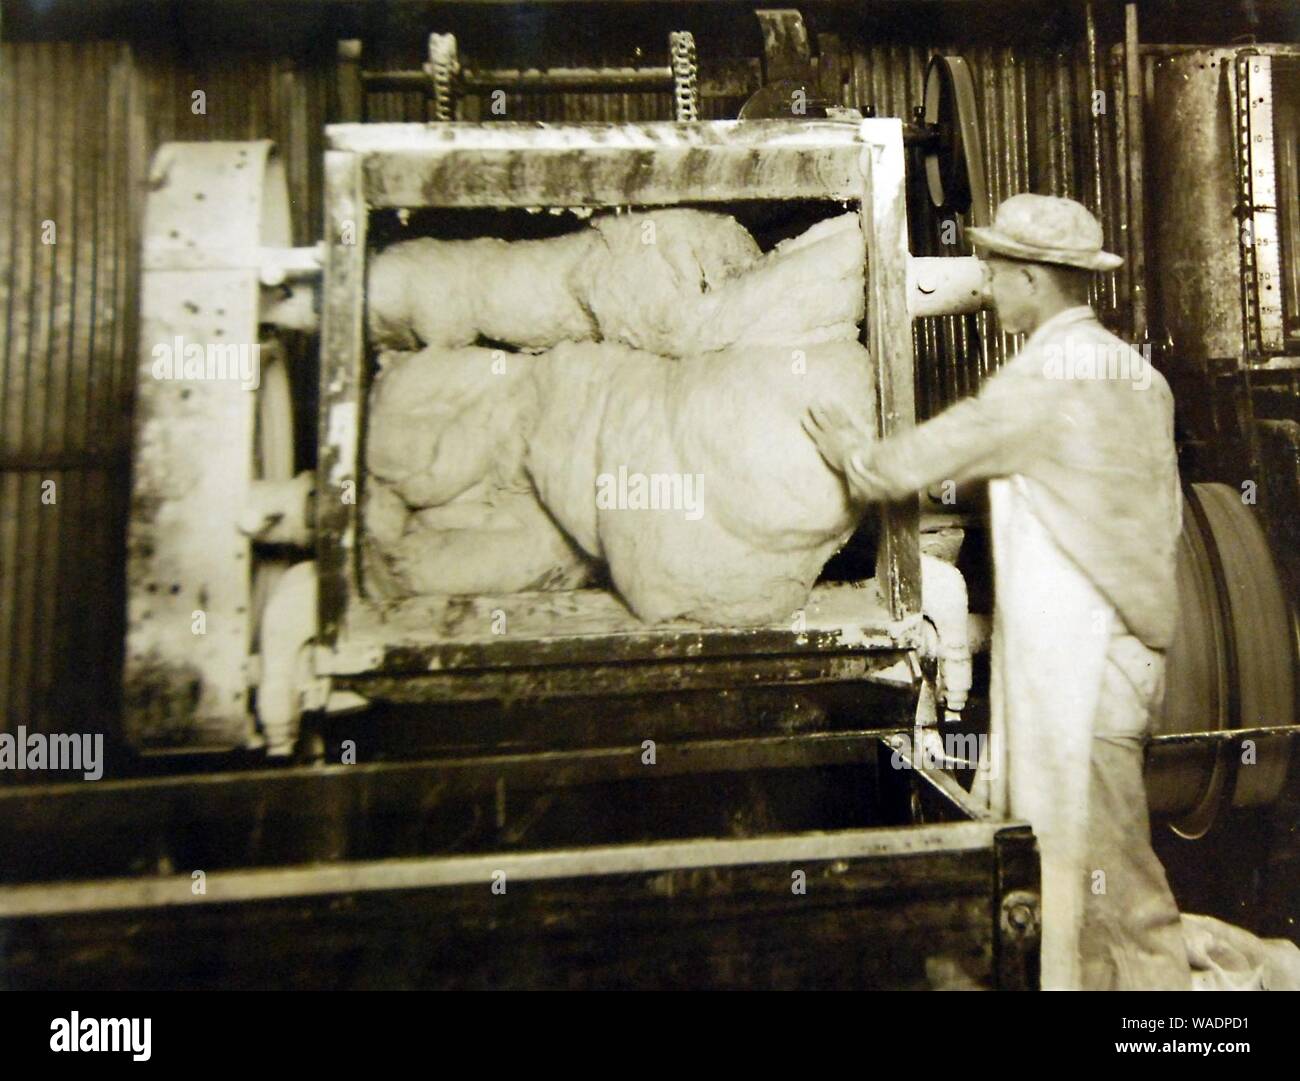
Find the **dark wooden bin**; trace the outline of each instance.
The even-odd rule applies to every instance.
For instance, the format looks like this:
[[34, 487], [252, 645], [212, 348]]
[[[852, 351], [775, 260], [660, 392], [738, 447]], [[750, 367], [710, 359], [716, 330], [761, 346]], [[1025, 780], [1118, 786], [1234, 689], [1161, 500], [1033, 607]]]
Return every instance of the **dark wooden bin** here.
[[13, 989], [227, 988], [1030, 988], [1037, 984], [1038, 860], [1029, 828], [981, 816], [949, 776], [907, 768], [907, 736], [841, 731], [817, 736], [696, 742], [645, 763], [637, 748], [515, 755], [11, 789], [0, 796], [6, 830], [0, 840], [0, 981]]

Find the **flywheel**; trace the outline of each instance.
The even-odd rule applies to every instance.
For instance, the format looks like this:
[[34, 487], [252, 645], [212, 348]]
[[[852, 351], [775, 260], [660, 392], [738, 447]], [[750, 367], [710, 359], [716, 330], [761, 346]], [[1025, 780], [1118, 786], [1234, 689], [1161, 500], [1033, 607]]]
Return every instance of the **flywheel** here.
[[[1190, 736], [1243, 729], [1269, 728], [1295, 725], [1295, 643], [1292, 607], [1256, 514], [1237, 490], [1223, 484], [1194, 484], [1187, 490], [1178, 559], [1179, 623], [1168, 656], [1165, 697], [1153, 720], [1153, 736]], [[1290, 758], [1290, 740], [1280, 735], [1246, 737], [1249, 743], [1224, 738], [1155, 743], [1146, 763], [1148, 795], [1153, 814], [1168, 819], [1175, 832], [1190, 839], [1205, 836], [1225, 807], [1264, 807], [1276, 799], [1284, 787]]]
[[927, 184], [933, 205], [942, 213], [970, 213], [973, 225], [987, 225], [988, 201], [984, 170], [982, 142], [973, 79], [964, 58], [956, 56], [933, 56], [927, 68], [922, 112], [926, 127], [933, 133], [933, 144], [925, 155]]

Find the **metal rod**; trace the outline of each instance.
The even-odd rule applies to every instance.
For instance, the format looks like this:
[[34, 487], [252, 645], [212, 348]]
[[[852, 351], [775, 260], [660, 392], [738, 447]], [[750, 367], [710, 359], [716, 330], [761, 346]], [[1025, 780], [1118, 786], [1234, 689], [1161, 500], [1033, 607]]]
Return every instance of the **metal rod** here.
[[[460, 90], [469, 92], [499, 90], [516, 93], [665, 91], [674, 88], [672, 68], [666, 66], [643, 68], [555, 68], [546, 70], [530, 69], [490, 69], [462, 71], [456, 82]], [[432, 87], [430, 76], [422, 71], [382, 71], [363, 73], [362, 80], [367, 89], [374, 91], [426, 91]]]
[[502, 869], [515, 881], [648, 873], [660, 871], [873, 858], [941, 851], [947, 853], [986, 849], [1006, 823], [983, 820], [929, 825], [782, 835], [749, 839], [678, 841], [533, 852], [500, 852], [482, 855], [342, 862], [317, 866], [214, 871], [207, 876], [207, 892], [193, 895], [190, 874], [145, 878], [123, 878], [0, 887], [0, 916], [5, 918], [317, 896], [489, 884]]
[[1132, 336], [1134, 341], [1144, 341], [1148, 334], [1146, 288], [1145, 223], [1143, 162], [1144, 153], [1143, 80], [1141, 61], [1137, 4], [1129, 3], [1126, 8], [1125, 57], [1125, 114], [1127, 122], [1128, 178], [1128, 220], [1132, 314]]
[[1289, 725], [1236, 729], [1230, 729], [1193, 733], [1164, 734], [1150, 737], [1149, 745], [1172, 745], [1202, 743], [1228, 743], [1246, 739], [1277, 737], [1281, 736], [1293, 739], [1300, 737], [1300, 725]]
[[364, 92], [360, 67], [362, 55], [362, 42], [355, 39], [338, 41], [335, 77], [335, 122], [361, 122], [364, 118]]
[[[1094, 7], [1093, 3], [1087, 3], [1085, 12], [1086, 22], [1087, 62], [1089, 97], [1088, 111], [1092, 166], [1092, 187], [1093, 209], [1099, 220], [1104, 221], [1103, 164], [1101, 117], [1096, 104], [1101, 81]], [[1108, 308], [1113, 309], [1115, 305], [1114, 278], [1112, 274], [1099, 282], [1098, 299]]]

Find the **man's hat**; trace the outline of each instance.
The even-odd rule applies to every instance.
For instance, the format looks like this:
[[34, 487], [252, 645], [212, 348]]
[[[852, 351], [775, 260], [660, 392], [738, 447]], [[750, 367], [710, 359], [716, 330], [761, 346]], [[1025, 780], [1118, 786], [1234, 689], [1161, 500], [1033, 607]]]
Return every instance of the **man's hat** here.
[[978, 250], [1028, 261], [1070, 266], [1095, 271], [1113, 270], [1124, 262], [1121, 256], [1102, 250], [1103, 234], [1101, 223], [1082, 204], [1070, 199], [1021, 192], [1000, 203], [992, 226], [971, 227], [966, 230]]

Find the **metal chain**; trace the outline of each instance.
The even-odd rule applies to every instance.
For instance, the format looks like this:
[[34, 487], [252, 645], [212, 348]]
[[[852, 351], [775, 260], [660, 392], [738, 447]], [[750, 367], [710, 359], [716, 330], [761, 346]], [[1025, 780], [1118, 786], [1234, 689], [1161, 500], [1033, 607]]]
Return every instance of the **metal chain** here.
[[699, 120], [696, 53], [693, 35], [689, 32], [671, 31], [669, 43], [674, 86], [675, 119], [679, 122]]
[[429, 39], [429, 60], [424, 69], [431, 76], [434, 118], [439, 121], [454, 120], [453, 79], [459, 70], [455, 35], [432, 33]]

